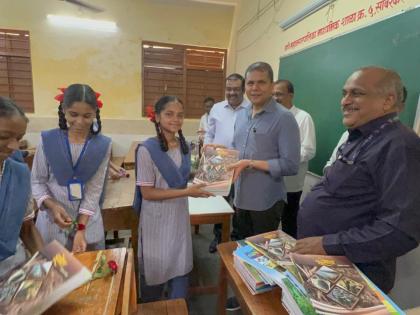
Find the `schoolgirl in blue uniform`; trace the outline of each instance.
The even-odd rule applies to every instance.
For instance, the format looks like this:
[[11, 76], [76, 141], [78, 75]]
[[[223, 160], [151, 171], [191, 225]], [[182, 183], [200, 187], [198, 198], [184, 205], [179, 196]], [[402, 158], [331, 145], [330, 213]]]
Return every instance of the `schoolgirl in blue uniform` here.
[[101, 103], [98, 99], [99, 93], [95, 93], [90, 86], [82, 84], [72, 84], [66, 89], [61, 89], [64, 93], [55, 97], [60, 103], [58, 110], [59, 120], [59, 128], [42, 132], [40, 143], [35, 154], [32, 171], [32, 186], [33, 194], [40, 209], [36, 224], [45, 242], [49, 242], [55, 239], [74, 252], [82, 252], [86, 250], [104, 249], [104, 232], [100, 204], [105, 182], [111, 147], [111, 140], [100, 133], [101, 129], [100, 111]]
[[12, 100], [0, 96], [0, 277], [6, 274], [15, 267], [21, 264], [27, 259], [25, 248], [32, 254], [42, 247], [42, 240], [37, 230], [33, 221], [34, 215], [33, 205], [31, 195], [30, 176], [30, 172], [19, 150], [19, 140], [25, 135], [28, 120], [22, 110], [14, 104]]

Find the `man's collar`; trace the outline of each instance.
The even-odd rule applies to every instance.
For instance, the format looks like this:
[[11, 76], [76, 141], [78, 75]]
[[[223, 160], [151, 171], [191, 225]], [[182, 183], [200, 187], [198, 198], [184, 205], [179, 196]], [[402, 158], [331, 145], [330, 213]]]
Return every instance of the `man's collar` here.
[[[277, 109], [278, 104], [274, 99], [270, 97], [270, 99], [264, 104], [262, 108], [258, 113], [259, 114], [265, 112], [275, 112]], [[252, 112], [253, 108], [253, 106], [250, 106], [249, 110]]]
[[284, 107], [287, 109], [291, 112], [293, 113], [297, 112], [297, 107], [294, 105], [292, 105], [291, 108]]
[[234, 108], [229, 104], [227, 100], [226, 101], [225, 99], [226, 103], [224, 106], [225, 108], [229, 107], [235, 110], [241, 107], [242, 108], [246, 108], [249, 103], [247, 99], [243, 98], [242, 102], [236, 107]]
[[359, 127], [352, 130], [350, 128], [349, 131], [350, 133], [356, 130], [358, 130], [364, 136], [368, 135], [378, 128], [388, 120], [393, 119], [397, 119], [395, 118], [399, 115], [395, 112], [394, 112], [387, 114], [372, 120], [365, 124]]

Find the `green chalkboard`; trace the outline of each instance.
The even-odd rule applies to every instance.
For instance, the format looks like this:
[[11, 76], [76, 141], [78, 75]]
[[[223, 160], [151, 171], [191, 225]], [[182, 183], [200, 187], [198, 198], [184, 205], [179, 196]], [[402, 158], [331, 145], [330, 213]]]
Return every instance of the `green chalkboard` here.
[[353, 71], [363, 66], [376, 65], [394, 69], [400, 74], [408, 92], [405, 111], [400, 114], [401, 121], [408, 126], [412, 127], [420, 91], [420, 7], [400, 14], [366, 27], [330, 40], [326, 42], [291, 55], [280, 58], [279, 78], [291, 80], [295, 87], [294, 104], [311, 114], [315, 123], [317, 140], [317, 151], [316, 156], [309, 164], [309, 170], [318, 174], [322, 174], [322, 170], [344, 130], [340, 107], [341, 93], [344, 82]]

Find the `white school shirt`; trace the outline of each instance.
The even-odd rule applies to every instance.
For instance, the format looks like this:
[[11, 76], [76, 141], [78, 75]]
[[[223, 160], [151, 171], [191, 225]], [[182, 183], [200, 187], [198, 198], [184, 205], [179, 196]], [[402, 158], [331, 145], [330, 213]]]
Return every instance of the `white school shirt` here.
[[208, 122], [208, 128], [205, 137], [204, 144], [218, 144], [226, 146], [228, 148], [232, 148], [235, 121], [238, 113], [252, 105], [250, 103], [248, 100], [244, 99], [240, 105], [234, 109], [229, 105], [227, 100], [217, 103], [213, 106], [210, 112]]
[[208, 126], [208, 117], [209, 117], [208, 113], [206, 113], [202, 115], [200, 120], [199, 129], [200, 131], [200, 129], [205, 131], [206, 132], [207, 132]]
[[347, 141], [349, 134], [348, 130], [346, 130], [342, 135], [332, 153], [329, 160], [327, 162], [323, 169], [323, 170], [325, 174], [325, 169], [330, 166], [336, 161], [336, 157], [338, 149], [343, 143]]
[[284, 177], [287, 192], [295, 192], [302, 191], [304, 184], [305, 177], [308, 169], [308, 162], [315, 156], [316, 150], [316, 137], [314, 123], [309, 113], [296, 107], [293, 105], [289, 110], [294, 116], [299, 127], [301, 147], [300, 154], [301, 157], [299, 167], [298, 174], [294, 176], [288, 176]]

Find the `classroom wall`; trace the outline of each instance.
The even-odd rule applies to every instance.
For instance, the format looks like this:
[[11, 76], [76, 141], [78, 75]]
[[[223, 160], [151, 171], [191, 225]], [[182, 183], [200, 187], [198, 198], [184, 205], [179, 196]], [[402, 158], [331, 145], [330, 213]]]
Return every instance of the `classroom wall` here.
[[[263, 0], [259, 1], [249, 0], [240, 0], [235, 12], [230, 49], [230, 53], [228, 57], [228, 72], [235, 72], [243, 73], [248, 65], [256, 61], [265, 61], [271, 64], [276, 74], [279, 67], [279, 57], [284, 55], [293, 53], [339, 35], [373, 23], [420, 4], [420, 0], [393, 0], [392, 5], [377, 11], [372, 17], [369, 12], [370, 5], [375, 9], [379, 0], [337, 0], [288, 29], [284, 31], [279, 27], [278, 23], [292, 16], [313, 1], [311, 0]], [[332, 21], [340, 20], [340, 27], [315, 38], [306, 41], [291, 49], [285, 49], [286, 45], [295, 41], [311, 32], [317, 31], [326, 26]], [[348, 21], [341, 26], [341, 19], [364, 8], [366, 17], [353, 22]]]
[[[184, 1], [152, 0], [89, 0], [90, 4], [98, 5], [106, 10], [101, 13], [93, 13], [63, 1], [55, 0], [0, 0], [0, 28], [22, 29], [30, 31], [35, 109], [35, 113], [29, 115], [31, 122], [28, 132], [38, 134], [40, 130], [56, 126], [57, 103], [53, 99], [57, 92], [57, 87], [64, 86], [76, 82], [85, 82], [101, 93], [104, 106], [102, 112], [105, 133], [123, 135], [154, 134], [154, 128], [149, 122], [141, 118], [142, 97], [141, 64], [141, 40], [148, 40], [181, 44], [227, 48], [229, 44], [234, 7], [230, 6], [212, 5], [198, 2]], [[79, 17], [116, 21], [119, 30], [115, 33], [59, 28], [48, 23], [47, 14], [71, 15]], [[196, 119], [187, 119], [184, 128], [185, 135], [193, 136], [200, 122]]]

